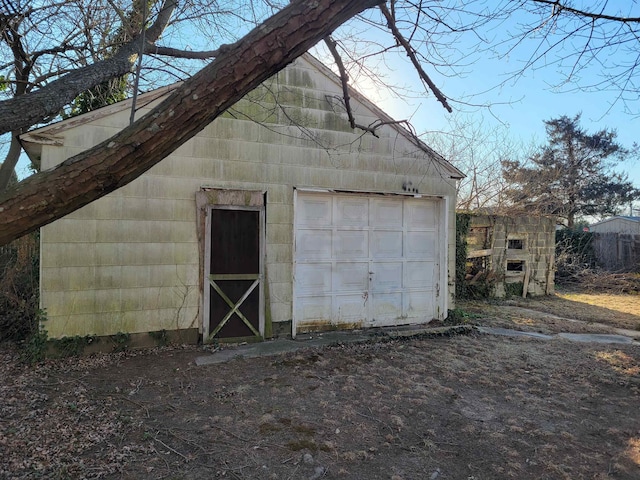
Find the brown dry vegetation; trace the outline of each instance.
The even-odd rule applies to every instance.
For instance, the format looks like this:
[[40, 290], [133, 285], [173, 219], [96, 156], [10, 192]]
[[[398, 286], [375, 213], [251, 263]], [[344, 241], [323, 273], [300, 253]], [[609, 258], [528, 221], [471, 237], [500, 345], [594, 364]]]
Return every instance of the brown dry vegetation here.
[[[170, 348], [52, 361], [31, 367], [20, 364], [15, 351], [5, 346], [0, 353], [0, 478], [200, 479], [205, 478], [254, 479], [638, 479], [640, 468], [640, 345], [577, 344], [558, 339], [550, 341], [474, 335], [438, 338], [418, 338], [337, 346], [201, 367], [194, 366], [195, 357], [209, 353], [194, 347]], [[566, 298], [527, 302], [529, 312], [538, 304], [543, 309]], [[481, 322], [499, 321], [486, 314]], [[501, 321], [509, 322], [509, 312]]]
[[566, 290], [550, 296], [524, 299], [515, 297], [508, 300], [488, 302], [484, 301], [474, 301], [458, 302], [458, 307], [471, 314], [475, 323], [531, 331], [549, 334], [561, 332], [582, 333], [599, 333], [614, 332], [615, 328], [640, 331], [640, 294], [593, 293], [577, 290]]

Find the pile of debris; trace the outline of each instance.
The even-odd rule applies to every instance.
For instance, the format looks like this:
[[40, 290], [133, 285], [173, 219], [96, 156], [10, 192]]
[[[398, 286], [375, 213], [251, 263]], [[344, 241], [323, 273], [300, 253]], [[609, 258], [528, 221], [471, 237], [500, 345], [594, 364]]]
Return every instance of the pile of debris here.
[[557, 277], [555, 282], [571, 288], [575, 287], [587, 292], [626, 294], [635, 293], [640, 295], [640, 274], [631, 272], [609, 272], [605, 270], [590, 268], [585, 268], [580, 270], [576, 270], [569, 276], [562, 276], [561, 283]]

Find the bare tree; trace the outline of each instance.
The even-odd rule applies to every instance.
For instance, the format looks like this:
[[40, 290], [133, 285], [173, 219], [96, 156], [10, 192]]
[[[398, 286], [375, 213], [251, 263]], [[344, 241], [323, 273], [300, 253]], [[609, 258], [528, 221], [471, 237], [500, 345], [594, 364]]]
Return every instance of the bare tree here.
[[[4, 88], [0, 90], [0, 133], [10, 133], [9, 147], [0, 171], [0, 192], [6, 187], [21, 151], [17, 136], [34, 125], [50, 122], [60, 114], [69, 113], [69, 105], [83, 93], [87, 96], [110, 91], [110, 86], [121, 84], [138, 64], [141, 68], [135, 78], [137, 84], [141, 78], [140, 88], [149, 88], [160, 79], [163, 84], [185, 78], [189, 61], [200, 64], [201, 60], [213, 58], [219, 49], [199, 51], [179, 47], [180, 41], [172, 46], [164, 44], [183, 23], [188, 23], [190, 31], [201, 31], [204, 38], [212, 39], [218, 46], [226, 40], [236, 41], [232, 24], [240, 18], [246, 31], [257, 22], [254, 12], [247, 12], [249, 1], [238, 0], [221, 7], [214, 2], [187, 2], [181, 8], [177, 0], [154, 0], [149, 2], [137, 0], [44, 0], [38, 3], [16, 0], [3, 0], [0, 16], [0, 58], [7, 60], [0, 64], [0, 79]], [[95, 98], [86, 104], [94, 107], [110, 102]], [[144, 66], [138, 62], [143, 55], [145, 59]]]
[[449, 118], [447, 128], [441, 131], [428, 132], [422, 135], [423, 140], [446, 158], [459, 169], [466, 173], [466, 177], [457, 183], [457, 209], [464, 210], [490, 209], [497, 212], [504, 207], [504, 193], [507, 186], [502, 176], [501, 161], [522, 157], [526, 147], [511, 137], [508, 127], [499, 123], [492, 123], [484, 120], [478, 121], [469, 116], [457, 112]]
[[272, 75], [280, 70], [344, 22], [363, 10], [375, 6], [379, 0], [299, 0], [289, 5], [248, 34], [243, 40], [229, 46], [211, 63], [188, 80], [155, 109], [110, 139], [68, 160], [51, 170], [34, 175], [0, 197], [0, 244], [5, 243], [71, 212], [132, 181], [192, 137], [246, 94]]
[[[596, 0], [576, 3], [569, 0], [520, 0], [510, 3], [508, 15], [517, 15], [519, 22], [510, 25], [504, 22], [506, 35], [499, 44], [490, 47], [502, 57], [515, 56], [521, 59], [520, 65], [514, 69], [504, 82], [512, 81], [531, 69], [553, 68], [559, 73], [559, 81], [551, 87], [565, 91], [579, 89], [587, 91], [611, 91], [614, 95], [614, 103], [618, 101], [623, 103], [628, 113], [635, 116], [640, 115], [640, 109], [637, 102], [640, 97], [640, 6], [637, 1], [625, 2], [611, 2], [607, 0]], [[522, 58], [520, 47], [526, 47], [529, 54]], [[595, 75], [585, 75], [590, 68]], [[597, 78], [590, 81], [584, 78]]]

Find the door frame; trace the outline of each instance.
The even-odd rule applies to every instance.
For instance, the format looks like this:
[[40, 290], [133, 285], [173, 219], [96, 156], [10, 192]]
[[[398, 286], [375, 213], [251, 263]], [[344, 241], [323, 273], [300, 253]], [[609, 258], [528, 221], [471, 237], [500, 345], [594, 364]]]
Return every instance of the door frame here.
[[204, 231], [199, 236], [202, 240], [201, 262], [202, 260], [200, 286], [202, 314], [200, 324], [203, 343], [214, 341], [208, 339], [210, 332], [210, 301], [211, 289], [209, 281], [211, 254], [211, 211], [216, 210], [230, 210], [253, 211], [259, 212], [259, 267], [257, 288], [259, 297], [259, 315], [258, 319], [260, 336], [264, 339], [265, 329], [265, 300], [264, 296], [265, 268], [265, 216], [265, 192], [215, 189], [207, 188], [197, 194], [197, 204], [202, 217], [199, 225]]

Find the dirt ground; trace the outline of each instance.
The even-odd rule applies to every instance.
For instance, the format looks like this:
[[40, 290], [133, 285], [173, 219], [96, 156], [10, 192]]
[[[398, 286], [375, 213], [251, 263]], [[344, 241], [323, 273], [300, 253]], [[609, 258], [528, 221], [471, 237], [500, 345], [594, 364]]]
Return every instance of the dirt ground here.
[[[640, 344], [624, 345], [582, 344], [559, 339], [548, 341], [474, 334], [340, 345], [255, 359], [237, 359], [224, 364], [196, 367], [194, 360], [208, 352], [199, 347], [174, 347], [44, 362], [35, 366], [22, 365], [12, 347], [0, 346], [0, 479], [65, 479], [88, 478], [125, 479], [444, 479], [640, 479]], [[640, 316], [557, 296], [545, 299], [483, 304], [476, 302], [459, 306], [471, 322], [553, 332], [568, 327], [591, 329], [590, 325], [561, 320], [575, 318], [629, 328], [640, 325]]]

